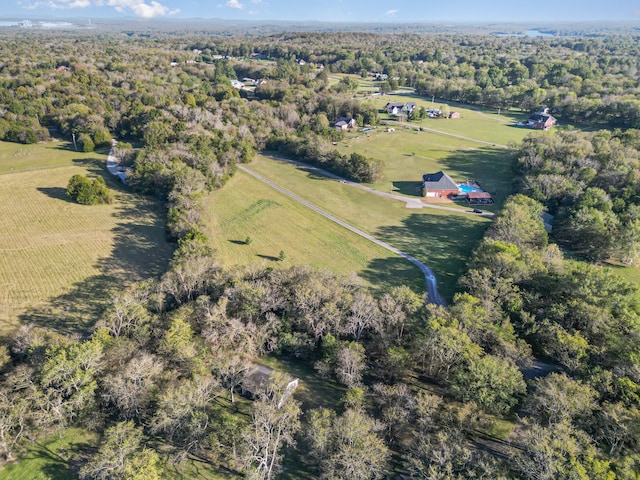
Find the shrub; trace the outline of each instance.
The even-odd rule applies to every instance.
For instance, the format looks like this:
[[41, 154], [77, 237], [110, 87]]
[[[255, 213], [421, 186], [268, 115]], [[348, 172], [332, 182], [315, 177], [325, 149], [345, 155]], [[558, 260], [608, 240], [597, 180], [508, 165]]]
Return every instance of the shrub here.
[[109, 204], [113, 202], [113, 195], [107, 187], [103, 177], [98, 177], [93, 180], [83, 176], [76, 174], [70, 180], [67, 187], [66, 194], [77, 202], [84, 205], [92, 205], [100, 203], [105, 204]]

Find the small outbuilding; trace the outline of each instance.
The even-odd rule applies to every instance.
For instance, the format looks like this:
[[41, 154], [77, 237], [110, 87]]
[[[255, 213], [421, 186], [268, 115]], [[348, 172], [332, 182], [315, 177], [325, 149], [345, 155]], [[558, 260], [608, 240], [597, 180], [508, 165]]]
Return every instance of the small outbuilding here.
[[466, 194], [467, 202], [471, 205], [486, 205], [493, 204], [494, 202], [491, 196], [488, 192], [470, 192]]
[[[278, 371], [265, 365], [256, 365], [246, 373], [241, 385], [241, 394], [247, 398], [253, 399], [267, 391], [272, 381], [274, 376]], [[299, 384], [299, 378], [289, 377], [285, 390], [279, 402], [278, 407], [281, 407], [287, 397], [293, 393]]]

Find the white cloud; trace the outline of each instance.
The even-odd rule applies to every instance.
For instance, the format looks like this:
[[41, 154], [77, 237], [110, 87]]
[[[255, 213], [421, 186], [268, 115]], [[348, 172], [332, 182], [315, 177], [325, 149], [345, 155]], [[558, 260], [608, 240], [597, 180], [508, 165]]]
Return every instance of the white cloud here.
[[393, 9], [385, 12], [385, 16], [392, 17], [396, 16], [396, 15], [398, 11], [397, 9]]
[[179, 9], [172, 10], [168, 7], [156, 0], [49, 0], [45, 1], [38, 1], [30, 3], [23, 7], [27, 9], [34, 9], [44, 7], [56, 9], [65, 9], [84, 8], [92, 6], [96, 6], [100, 7], [104, 6], [113, 7], [117, 12], [124, 13], [132, 13], [137, 16], [144, 18], [153, 18], [159, 16], [175, 14], [179, 12]]
[[168, 7], [154, 0], [151, 0], [148, 4], [146, 0], [101, 0], [97, 3], [104, 3], [108, 6], [114, 7], [118, 11], [124, 12], [129, 11], [135, 15], [144, 18], [152, 18], [160, 16], [178, 13], [180, 10], [172, 10]]
[[244, 5], [238, 0], [229, 0], [226, 2], [226, 6], [237, 9], [243, 9], [244, 7]]

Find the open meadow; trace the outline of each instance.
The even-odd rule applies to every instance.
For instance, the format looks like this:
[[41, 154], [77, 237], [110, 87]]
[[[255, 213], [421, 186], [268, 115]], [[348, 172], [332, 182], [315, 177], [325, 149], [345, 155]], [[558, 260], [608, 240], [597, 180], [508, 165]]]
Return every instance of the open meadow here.
[[[439, 118], [428, 118], [399, 123], [396, 118], [384, 112], [384, 106], [389, 102], [415, 102], [418, 108], [441, 108], [443, 103], [415, 95], [410, 90], [388, 95], [363, 96], [363, 101], [369, 102], [379, 110], [382, 124], [365, 132], [361, 129], [345, 133], [343, 140], [337, 143], [338, 150], [345, 155], [354, 152], [383, 163], [383, 177], [372, 185], [375, 189], [415, 196], [419, 194], [422, 175], [443, 170], [457, 181], [476, 180], [486, 191], [491, 192], [498, 208], [512, 190], [512, 159], [508, 147], [521, 140], [533, 130], [512, 126], [513, 123], [527, 117], [523, 113], [508, 111], [499, 113], [490, 109], [484, 109], [447, 103], [449, 110], [460, 113], [460, 118], [451, 119]], [[370, 92], [377, 82], [370, 78], [362, 79], [358, 78], [365, 93]]]
[[26, 145], [17, 143], [5, 142], [0, 142], [0, 173], [15, 172], [23, 170], [27, 170], [47, 168], [68, 164], [72, 162], [81, 162], [85, 159], [94, 158], [104, 158], [106, 162], [106, 157], [97, 153], [88, 154], [81, 151], [74, 151], [73, 144], [63, 141], [53, 141], [44, 143]]
[[[0, 250], [2, 257], [0, 264], [0, 332], [5, 333], [24, 323], [32, 323], [54, 327], [63, 332], [82, 332], [92, 325], [110, 296], [124, 285], [136, 280], [159, 274], [165, 269], [172, 250], [165, 237], [163, 215], [154, 202], [125, 191], [109, 176], [104, 165], [106, 155], [94, 153], [81, 155], [65, 149], [52, 149], [52, 144], [20, 145], [20, 171], [0, 174], [2, 185], [0, 189]], [[85, 206], [74, 203], [65, 194], [67, 183], [73, 174], [96, 176], [101, 174], [116, 194], [116, 201], [110, 205]], [[11, 172], [11, 155], [5, 153], [16, 149], [16, 145], [1, 143], [0, 167], [5, 172]]]
[[[404, 203], [381, 197], [372, 194], [317, 175], [309, 170], [267, 157], [258, 156], [249, 167], [272, 181], [341, 219], [414, 256], [431, 267], [438, 278], [440, 293], [449, 300], [458, 289], [457, 280], [466, 269], [466, 264], [469, 253], [477, 244], [491, 220], [485, 217], [426, 208], [418, 210], [406, 209]], [[418, 270], [407, 261], [398, 257], [385, 255], [370, 262], [362, 276], [373, 284], [388, 275], [398, 279], [409, 271]], [[421, 277], [421, 288], [424, 288], [424, 282]]]
[[[345, 275], [355, 273], [364, 280], [367, 286], [382, 289], [398, 285], [408, 285], [419, 292], [424, 290], [424, 278], [418, 269], [386, 250], [337, 225], [280, 193], [243, 172], [238, 171], [225, 187], [209, 195], [206, 222], [213, 247], [224, 266], [260, 264], [275, 266], [308, 265], [314, 268]], [[395, 266], [394, 270], [377, 268], [385, 264]], [[283, 260], [278, 259], [281, 250], [287, 257]], [[246, 244], [247, 237], [251, 238], [251, 242]]]

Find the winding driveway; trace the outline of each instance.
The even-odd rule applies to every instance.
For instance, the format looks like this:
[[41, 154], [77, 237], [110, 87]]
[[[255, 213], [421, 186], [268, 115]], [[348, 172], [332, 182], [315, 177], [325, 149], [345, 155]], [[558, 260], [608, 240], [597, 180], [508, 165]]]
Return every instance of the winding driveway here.
[[447, 305], [438, 292], [436, 278], [432, 270], [426, 265], [414, 257], [400, 250], [345, 222], [292, 193], [275, 183], [241, 165], [237, 165], [239, 169], [268, 185], [294, 200], [335, 223], [368, 240], [404, 258], [419, 268], [425, 277], [426, 287], [429, 302], [439, 305]]
[[109, 172], [113, 175], [117, 176], [123, 184], [126, 184], [126, 169], [119, 166], [119, 162], [114, 154], [114, 148], [117, 144], [116, 140], [112, 138], [112, 146], [109, 152], [106, 165]]
[[[349, 180], [323, 169], [298, 161], [282, 157], [272, 154], [261, 153], [261, 155], [267, 157], [280, 161], [298, 166], [323, 176], [337, 180], [348, 186], [363, 190], [375, 195], [403, 202], [407, 208], [419, 209], [420, 208], [428, 208], [459, 213], [465, 213], [478, 215], [469, 210], [464, 210], [456, 208], [424, 203], [418, 199], [381, 191]], [[495, 215], [490, 212], [482, 212], [482, 216], [492, 217]]]

